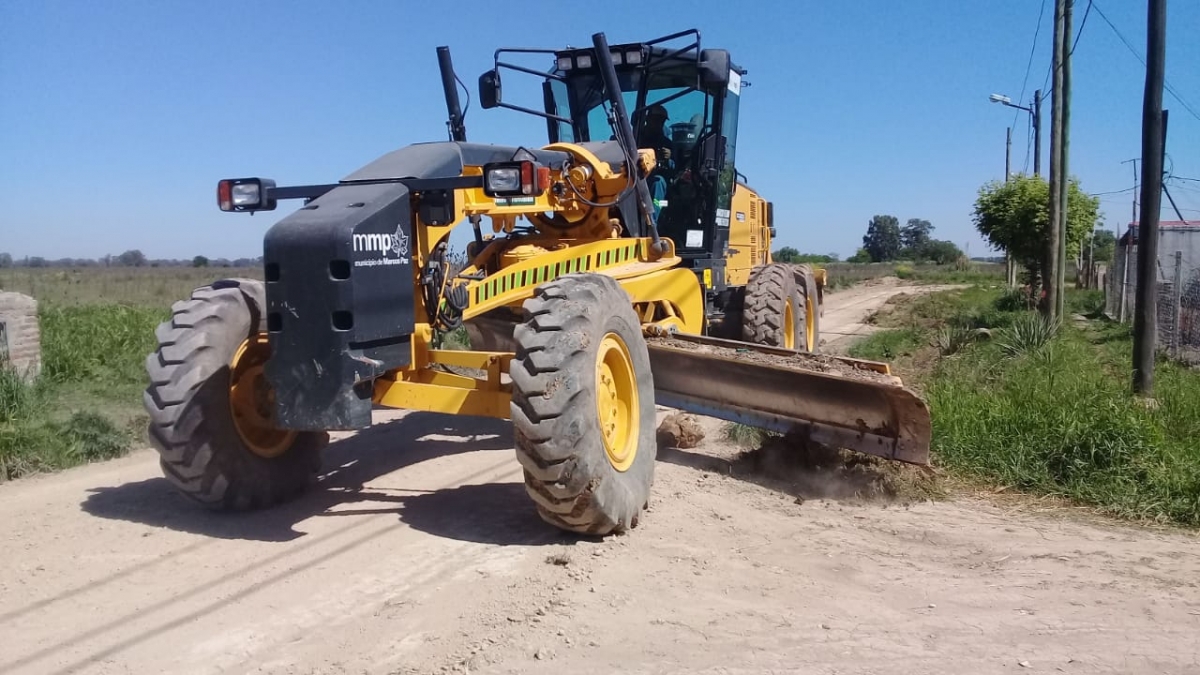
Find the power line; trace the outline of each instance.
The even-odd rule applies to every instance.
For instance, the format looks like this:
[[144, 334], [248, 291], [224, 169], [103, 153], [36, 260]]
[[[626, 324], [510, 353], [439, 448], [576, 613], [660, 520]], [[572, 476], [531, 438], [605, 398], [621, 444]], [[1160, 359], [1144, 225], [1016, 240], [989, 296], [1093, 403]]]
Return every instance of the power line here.
[[1069, 53], [1073, 55], [1075, 49], [1082, 34], [1091, 10], [1093, 6], [1093, 0], [1089, 0], [1088, 5], [1086, 9], [1078, 31]]
[[[1027, 86], [1033, 60], [1036, 50], [1037, 44], [1046, 4], [1046, 0], [1042, 0], [1038, 18], [1028, 59], [1027, 66], [1023, 80], [1021, 91], [1018, 100], [1023, 102]], [[1012, 126], [1015, 126], [1020, 111], [1015, 109]]]
[[1126, 193], [1137, 189], [1136, 186], [1117, 190], [1104, 192], [1094, 193], [1089, 194], [1094, 197], [1099, 196], [1112, 195]]
[[[1098, 5], [1094, 6], [1099, 15], [1107, 24], [1126, 47], [1143, 66], [1146, 67], [1146, 61], [1136, 49], [1103, 12]], [[1200, 114], [1174, 90], [1170, 83], [1166, 81], [1164, 76], [1164, 83], [1163, 88], [1169, 93], [1194, 117], [1200, 121]], [[1092, 6], [1091, 0], [1088, 7]]]

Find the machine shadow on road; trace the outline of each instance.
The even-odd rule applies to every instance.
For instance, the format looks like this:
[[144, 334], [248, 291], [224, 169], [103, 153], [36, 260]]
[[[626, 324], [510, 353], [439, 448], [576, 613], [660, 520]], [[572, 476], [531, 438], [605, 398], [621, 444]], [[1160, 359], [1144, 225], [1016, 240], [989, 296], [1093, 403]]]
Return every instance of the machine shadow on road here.
[[[529, 523], [539, 520], [519, 484], [472, 485], [426, 492], [365, 486], [368, 482], [403, 468], [440, 457], [475, 451], [495, 452], [497, 464], [509, 459], [513, 466], [511, 425], [503, 420], [413, 412], [392, 422], [379, 423], [353, 436], [332, 443], [323, 453], [324, 467], [316, 485], [306, 494], [278, 507], [247, 513], [220, 513], [208, 511], [178, 493], [166, 479], [159, 477], [111, 487], [94, 487], [80, 506], [84, 512], [101, 518], [122, 520], [218, 538], [266, 541], [289, 541], [305, 535], [295, 525], [311, 517], [396, 512], [408, 524], [436, 535], [497, 543], [518, 543], [530, 538]], [[341, 507], [353, 503], [385, 504], [383, 508], [359, 509]]]

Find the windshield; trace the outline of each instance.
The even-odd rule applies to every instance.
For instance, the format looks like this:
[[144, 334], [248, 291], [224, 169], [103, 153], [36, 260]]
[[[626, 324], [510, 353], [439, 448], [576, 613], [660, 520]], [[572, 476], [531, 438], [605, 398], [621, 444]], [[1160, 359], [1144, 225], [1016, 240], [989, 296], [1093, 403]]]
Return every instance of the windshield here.
[[[687, 91], [695, 82], [694, 66], [690, 68], [670, 68], [656, 69], [649, 74], [644, 108], [639, 108], [639, 89], [646, 74], [640, 70], [617, 72], [625, 107], [634, 124], [640, 147], [647, 148], [673, 147], [680, 153], [692, 147], [699, 136], [710, 124], [712, 105], [710, 96], [703, 91]], [[575, 124], [558, 123], [559, 139], [566, 141], [598, 141], [615, 140], [608, 116], [608, 106], [604, 96], [601, 76], [594, 72], [565, 73], [568, 79], [566, 83], [553, 81], [552, 88], [557, 114], [575, 119]], [[671, 141], [671, 146], [662, 146], [662, 138]]]

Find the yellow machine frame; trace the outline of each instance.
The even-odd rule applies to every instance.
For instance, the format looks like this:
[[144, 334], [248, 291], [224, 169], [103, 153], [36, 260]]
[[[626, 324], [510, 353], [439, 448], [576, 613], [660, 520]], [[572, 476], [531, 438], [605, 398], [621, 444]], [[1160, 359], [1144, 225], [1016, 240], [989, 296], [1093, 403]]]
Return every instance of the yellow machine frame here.
[[[547, 213], [559, 214], [574, 224], [569, 239], [539, 232], [515, 241], [495, 237], [478, 251], [459, 277], [485, 272], [486, 276], [465, 283], [469, 304], [462, 316], [464, 322], [500, 307], [519, 307], [538, 286], [563, 275], [580, 272], [603, 274], [616, 279], [628, 294], [648, 336], [673, 332], [702, 335], [706, 321], [702, 284], [694, 272], [681, 266], [672, 241], [664, 238], [665, 250], [656, 253], [649, 238], [621, 236], [620, 225], [611, 221], [606, 209], [592, 208], [572, 194], [561, 198], [549, 191], [521, 199], [495, 199], [486, 195], [481, 187], [455, 191], [455, 216], [451, 225], [436, 226], [415, 222], [414, 273], [423, 268], [455, 226], [471, 216], [489, 216], [494, 232], [511, 232], [520, 217], [536, 222]], [[508, 419], [511, 386], [504, 381], [513, 353], [433, 349], [434, 326], [418, 322], [412, 336], [411, 364], [374, 380], [373, 402], [380, 406]], [[568, 171], [553, 171], [551, 181], [570, 180], [590, 202], [616, 197], [631, 180], [579, 145], [559, 143], [545, 149], [568, 152], [577, 160]], [[485, 377], [457, 375], [434, 366], [447, 366], [484, 371]], [[415, 294], [416, 316], [429, 316], [422, 293]], [[529, 255], [505, 260], [502, 253], [523, 247]], [[640, 158], [644, 167], [653, 166], [653, 151], [643, 151]], [[482, 166], [464, 167], [464, 176], [482, 176]]]

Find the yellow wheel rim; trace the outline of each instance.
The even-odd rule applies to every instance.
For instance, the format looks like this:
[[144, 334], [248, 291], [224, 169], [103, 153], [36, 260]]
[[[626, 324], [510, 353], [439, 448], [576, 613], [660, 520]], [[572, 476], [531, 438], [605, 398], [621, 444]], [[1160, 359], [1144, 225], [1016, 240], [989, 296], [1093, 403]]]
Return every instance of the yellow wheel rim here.
[[785, 303], [783, 327], [784, 335], [784, 348], [791, 350], [795, 350], [795, 337], [796, 333], [795, 322], [795, 318], [793, 310], [793, 303], [789, 301]]
[[812, 352], [816, 351], [816, 315], [817, 311], [816, 306], [816, 302], [805, 296], [805, 312], [806, 320], [805, 333], [806, 347], [807, 351]]
[[616, 471], [626, 471], [633, 463], [636, 457], [640, 421], [638, 417], [639, 399], [636, 377], [628, 349], [623, 340], [615, 334], [607, 333], [602, 340], [598, 352], [596, 370], [597, 408], [601, 432], [607, 458]]
[[241, 439], [253, 453], [266, 458], [274, 458], [282, 455], [290, 448], [296, 436], [294, 431], [278, 429], [274, 423], [274, 393], [265, 376], [263, 368], [269, 356], [269, 345], [265, 335], [258, 335], [242, 342], [230, 363], [230, 405], [234, 425]]

